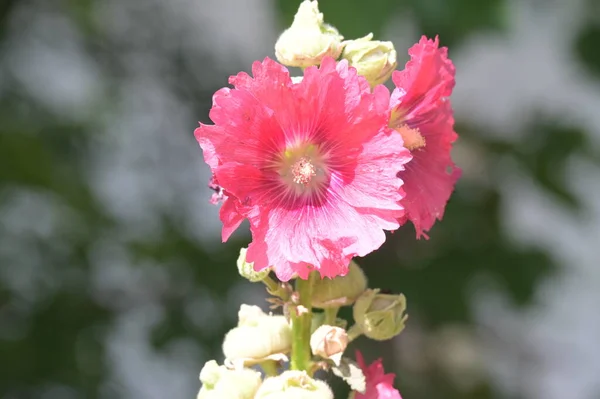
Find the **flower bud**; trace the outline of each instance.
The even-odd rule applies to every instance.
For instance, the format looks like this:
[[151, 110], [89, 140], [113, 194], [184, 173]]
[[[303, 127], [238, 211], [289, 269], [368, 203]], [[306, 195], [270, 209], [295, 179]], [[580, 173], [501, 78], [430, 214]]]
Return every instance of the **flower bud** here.
[[342, 57], [348, 60], [350, 65], [356, 68], [358, 73], [366, 78], [372, 87], [378, 84], [381, 84], [388, 80], [397, 65], [396, 56], [396, 52], [392, 42], [386, 41], [372, 41], [373, 35], [371, 32], [370, 34], [360, 39], [345, 41], [344, 51]]
[[205, 364], [200, 374], [200, 379], [202, 386], [196, 399], [253, 399], [261, 383], [261, 374], [254, 370], [249, 369], [231, 370], [223, 366], [219, 366], [216, 361], [212, 360]]
[[350, 261], [349, 270], [345, 276], [339, 276], [332, 279], [326, 278], [315, 280], [313, 286], [313, 293], [311, 299], [313, 307], [320, 308], [330, 308], [350, 305], [364, 292], [367, 287], [367, 280], [361, 268], [353, 261]]
[[265, 317], [269, 317], [269, 315], [265, 314], [263, 310], [259, 307], [255, 305], [250, 305], [242, 304], [238, 313], [238, 326], [257, 326], [261, 320]]
[[241, 248], [237, 263], [238, 270], [240, 275], [251, 282], [259, 282], [263, 280], [269, 273], [270, 269], [268, 268], [264, 269], [260, 271], [255, 271], [252, 263], [246, 263], [246, 256], [247, 248]]
[[370, 289], [363, 293], [357, 300], [353, 308], [353, 315], [357, 326], [361, 328], [362, 333], [369, 338], [380, 341], [390, 339], [399, 334], [404, 328], [407, 317], [404, 313], [406, 309], [406, 299], [404, 295], [379, 294], [379, 289], [372, 290]]
[[305, 371], [289, 370], [278, 376], [267, 378], [261, 386], [256, 394], [255, 399], [333, 399], [334, 397], [330, 387], [323, 381], [311, 378]]
[[342, 42], [343, 38], [334, 27], [328, 25], [323, 22], [323, 14], [319, 12], [318, 5], [318, 1], [304, 0], [300, 5], [291, 27], [284, 31], [277, 41], [275, 47], [275, 53], [278, 60], [284, 65], [304, 68], [315, 65], [319, 65], [324, 57], [329, 56], [337, 59], [341, 54], [343, 47]]
[[223, 350], [227, 364], [233, 364], [237, 367], [252, 365], [268, 360], [282, 361], [288, 359], [284, 354], [290, 351], [292, 339], [292, 330], [286, 318], [280, 315], [267, 315], [257, 306], [242, 305], [240, 309], [238, 326], [229, 331], [226, 335], [223, 344]]
[[345, 330], [339, 327], [326, 325], [322, 325], [311, 335], [310, 342], [311, 349], [313, 354], [320, 356], [326, 359], [330, 359], [337, 365], [339, 365], [343, 354], [349, 342], [348, 336]]

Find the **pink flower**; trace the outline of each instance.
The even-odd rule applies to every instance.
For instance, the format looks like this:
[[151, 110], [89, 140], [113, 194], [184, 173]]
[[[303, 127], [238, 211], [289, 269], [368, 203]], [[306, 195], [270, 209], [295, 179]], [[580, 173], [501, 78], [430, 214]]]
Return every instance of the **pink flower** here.
[[410, 220], [415, 227], [418, 236], [428, 237], [425, 233], [431, 228], [437, 219], [442, 220], [445, 206], [461, 173], [460, 169], [452, 162], [451, 153], [452, 144], [457, 138], [454, 128], [453, 113], [449, 99], [455, 83], [455, 69], [452, 61], [447, 58], [447, 47], [438, 48], [438, 38], [432, 41], [423, 36], [420, 41], [409, 50], [411, 58], [403, 71], [394, 71], [392, 78], [396, 86], [390, 101], [391, 114], [390, 125], [400, 133], [413, 158], [400, 175], [404, 182], [405, 197], [402, 202], [407, 212], [402, 221]]
[[377, 360], [367, 367], [360, 351], [356, 351], [356, 355], [357, 361], [363, 372], [366, 378], [366, 390], [364, 394], [356, 392], [355, 391], [353, 399], [402, 399], [399, 391], [394, 388], [393, 384], [395, 377], [394, 373], [385, 374], [382, 363], [382, 359]]
[[402, 138], [387, 126], [389, 115], [389, 92], [381, 86], [371, 93], [368, 82], [344, 61], [337, 64], [330, 58], [325, 58], [319, 70], [315, 67], [306, 68], [301, 83], [292, 83], [287, 68], [268, 58], [253, 64], [253, 77], [241, 72], [228, 80], [235, 88], [222, 88], [214, 94], [210, 117], [215, 125], [202, 125], [194, 132], [222, 193], [223, 204], [220, 213], [223, 224], [222, 238], [225, 242], [244, 219], [249, 219], [252, 241], [247, 251], [247, 262], [253, 262], [257, 271], [273, 265], [279, 279], [286, 281], [295, 276], [306, 279], [311, 269], [317, 269], [322, 276], [332, 277], [346, 274], [351, 257], [365, 255], [380, 247], [385, 240], [384, 230], [396, 230], [399, 226], [398, 219], [403, 216], [401, 181], [396, 175], [410, 159], [409, 151], [402, 149]]

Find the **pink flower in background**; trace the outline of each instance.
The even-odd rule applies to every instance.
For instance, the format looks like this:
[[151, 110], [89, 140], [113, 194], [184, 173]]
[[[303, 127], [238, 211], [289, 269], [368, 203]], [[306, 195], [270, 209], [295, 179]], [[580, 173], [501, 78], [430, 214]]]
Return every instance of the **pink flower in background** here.
[[406, 211], [402, 222], [409, 220], [414, 224], [418, 237], [424, 235], [434, 224], [436, 219], [441, 220], [448, 200], [461, 173], [460, 169], [454, 164], [451, 158], [452, 143], [458, 138], [454, 130], [454, 118], [449, 98], [455, 83], [455, 69], [452, 61], [447, 58], [447, 47], [438, 48], [438, 38], [432, 41], [423, 36], [420, 41], [409, 50], [411, 59], [406, 65], [404, 70], [394, 72], [392, 78], [396, 88], [392, 94], [390, 104], [391, 111], [390, 126], [396, 129], [404, 139], [405, 147], [409, 149], [413, 158], [400, 175], [404, 182], [405, 197], [402, 202]]
[[267, 58], [262, 62], [255, 62], [252, 69], [253, 78], [244, 72], [230, 78], [233, 89], [223, 88], [215, 93], [210, 116], [215, 125], [201, 125], [195, 132], [207, 163], [213, 172], [223, 200], [220, 216], [223, 223], [222, 237], [225, 242], [244, 219], [249, 219], [252, 241], [245, 256], [258, 271], [272, 265], [279, 279], [286, 281], [295, 276], [306, 279], [311, 269], [318, 269], [322, 276], [333, 277], [347, 273], [349, 261], [353, 256], [363, 256], [380, 247], [385, 240], [384, 230], [396, 230], [403, 215], [401, 181], [396, 175], [410, 159], [410, 153], [403, 147], [402, 137], [387, 126], [389, 114], [389, 92], [380, 86], [371, 93], [369, 83], [344, 61], [338, 63], [327, 57], [319, 67], [306, 68], [302, 82], [292, 83], [287, 68]]
[[363, 372], [366, 378], [366, 390], [364, 394], [356, 392], [355, 391], [353, 399], [402, 399], [399, 391], [395, 389], [393, 385], [395, 377], [394, 373], [385, 374], [381, 359], [377, 360], [367, 367], [360, 351], [356, 351], [356, 355], [357, 361]]

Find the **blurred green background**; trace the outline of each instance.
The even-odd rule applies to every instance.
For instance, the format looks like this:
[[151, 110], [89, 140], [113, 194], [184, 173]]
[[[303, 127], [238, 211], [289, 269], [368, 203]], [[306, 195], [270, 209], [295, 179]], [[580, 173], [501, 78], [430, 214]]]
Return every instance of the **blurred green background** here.
[[[194, 398], [199, 387], [198, 374], [205, 360], [221, 358], [221, 337], [235, 322], [240, 303], [265, 304], [262, 288], [240, 280], [234, 264], [239, 249], [250, 240], [245, 228], [226, 244], [220, 244], [218, 209], [209, 204], [208, 171], [192, 132], [199, 121], [207, 123], [212, 93], [227, 84], [227, 76], [250, 68], [252, 61], [271, 55], [278, 33], [290, 23], [299, 0], [6, 0], [0, 1], [0, 399], [47, 398]], [[405, 333], [388, 343], [356, 342], [369, 361], [384, 355], [386, 368], [397, 374], [396, 384], [405, 399], [493, 398], [600, 399], [600, 47], [600, 3], [589, 0], [321, 0], [321, 11], [349, 39], [372, 32], [380, 39], [394, 41], [402, 65], [408, 59], [406, 51], [423, 34], [439, 36], [457, 67], [457, 84], [453, 98], [460, 138], [453, 155], [465, 172], [447, 208], [444, 220], [433, 228], [430, 241], [417, 241], [410, 225], [391, 235], [383, 248], [360, 261], [374, 286], [407, 294], [410, 318]], [[343, 385], [335, 384], [341, 398], [345, 396]]]

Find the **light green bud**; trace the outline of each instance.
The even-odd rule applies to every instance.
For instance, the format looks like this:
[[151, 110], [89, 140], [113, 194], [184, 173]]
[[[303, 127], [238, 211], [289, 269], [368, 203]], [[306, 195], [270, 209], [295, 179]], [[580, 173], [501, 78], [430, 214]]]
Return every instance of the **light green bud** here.
[[312, 306], [318, 308], [332, 308], [351, 305], [364, 292], [367, 287], [367, 280], [361, 268], [353, 261], [351, 260], [348, 273], [344, 276], [336, 277], [332, 279], [326, 278], [315, 280], [313, 286], [313, 293], [311, 297]]
[[240, 275], [251, 282], [259, 282], [265, 279], [268, 275], [270, 271], [270, 267], [257, 272], [254, 270], [253, 263], [246, 262], [246, 256], [247, 248], [241, 248], [237, 263], [238, 270]]
[[353, 309], [353, 315], [357, 326], [359, 326], [363, 334], [369, 338], [381, 341], [390, 339], [397, 335], [404, 329], [406, 320], [408, 316], [404, 314], [406, 307], [406, 299], [404, 295], [379, 294], [379, 289], [369, 289], [360, 296], [355, 303]]
[[284, 354], [290, 352], [292, 340], [292, 331], [289, 323], [283, 315], [267, 315], [257, 306], [242, 305], [239, 314], [239, 321], [238, 326], [229, 331], [226, 335], [223, 344], [223, 352], [226, 358], [226, 364], [232, 364], [238, 366], [247, 366], [260, 363], [266, 360], [282, 361], [288, 359]]
[[345, 41], [345, 46], [342, 58], [347, 59], [350, 65], [356, 68], [358, 73], [366, 78], [372, 87], [378, 84], [381, 84], [388, 80], [397, 65], [396, 55], [397, 55], [392, 42], [386, 41], [372, 41], [373, 34], [371, 33], [360, 39]]
[[275, 45], [275, 53], [278, 60], [284, 65], [304, 68], [320, 64], [324, 57], [329, 56], [337, 59], [341, 54], [343, 47], [342, 42], [343, 38], [335, 28], [324, 23], [323, 14], [319, 12], [318, 5], [318, 1], [304, 0], [300, 5], [293, 22], [291, 26], [281, 34]]
[[267, 378], [261, 386], [256, 394], [255, 399], [334, 399], [333, 393], [328, 385], [323, 381], [311, 378], [305, 371], [289, 370], [278, 376]]
[[216, 361], [212, 360], [205, 364], [200, 374], [200, 379], [202, 386], [198, 394], [197, 399], [253, 399], [261, 383], [261, 374], [255, 370], [245, 369], [232, 370], [223, 366], [219, 366]]

